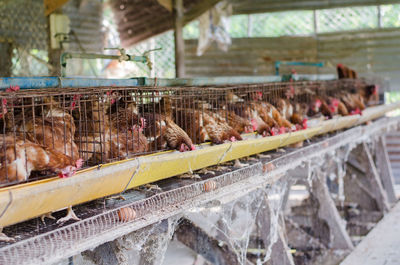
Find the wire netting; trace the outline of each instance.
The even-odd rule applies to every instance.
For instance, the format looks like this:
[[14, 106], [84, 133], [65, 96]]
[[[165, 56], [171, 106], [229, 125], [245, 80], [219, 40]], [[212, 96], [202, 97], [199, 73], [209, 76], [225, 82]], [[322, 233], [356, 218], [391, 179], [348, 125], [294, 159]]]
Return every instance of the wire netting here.
[[350, 30], [362, 29], [375, 28], [378, 26], [378, 8], [375, 6], [371, 6], [367, 7], [357, 7], [334, 9], [321, 10], [317, 11], [317, 19], [318, 31], [322, 33], [325, 32], [341, 31]]
[[[315, 15], [316, 21], [314, 29], [314, 12], [311, 10], [302, 10], [244, 15], [240, 14], [236, 15], [230, 17], [230, 25], [229, 32], [232, 38], [258, 37], [270, 37], [289, 36], [310, 35], [329, 32], [337, 32], [362, 29], [372, 29], [382, 27], [396, 27], [400, 26], [400, 18], [398, 14], [400, 9], [400, 4], [393, 5], [367, 6], [327, 9], [316, 10]], [[187, 39], [194, 39], [198, 38], [198, 33], [196, 29], [198, 21], [189, 24], [185, 27], [184, 36]]]

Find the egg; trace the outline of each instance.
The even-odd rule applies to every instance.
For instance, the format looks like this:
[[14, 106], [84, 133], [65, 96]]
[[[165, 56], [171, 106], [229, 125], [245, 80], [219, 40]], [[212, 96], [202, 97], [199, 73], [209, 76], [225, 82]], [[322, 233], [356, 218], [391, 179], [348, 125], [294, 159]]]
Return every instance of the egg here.
[[216, 189], [217, 188], [217, 184], [216, 182], [212, 180], [209, 180], [205, 182], [204, 185], [204, 191], [209, 192]]
[[128, 207], [126, 207], [119, 209], [118, 212], [117, 211], [119, 221], [124, 222], [126, 222], [134, 220], [136, 217], [136, 213], [132, 208]]

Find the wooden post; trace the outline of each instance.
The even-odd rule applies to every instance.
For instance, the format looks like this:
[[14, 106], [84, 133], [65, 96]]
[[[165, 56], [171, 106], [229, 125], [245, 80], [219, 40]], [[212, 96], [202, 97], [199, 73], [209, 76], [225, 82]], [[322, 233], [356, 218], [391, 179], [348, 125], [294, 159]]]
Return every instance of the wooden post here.
[[3, 77], [10, 77], [12, 73], [11, 74], [12, 60], [12, 44], [8, 42], [0, 42], [0, 55], [1, 53], [0, 60], [0, 76]]
[[[176, 238], [185, 245], [190, 248], [212, 264], [231, 265], [240, 264], [236, 255], [232, 249], [226, 244], [221, 245], [219, 240], [216, 239], [209, 235], [199, 227], [194, 224], [194, 223], [187, 219], [183, 219], [175, 233]], [[247, 264], [251, 264], [248, 261]]]
[[369, 211], [379, 211], [383, 214], [387, 212], [390, 207], [386, 192], [384, 189], [370, 152], [365, 143], [362, 143], [353, 150], [350, 154], [347, 163], [348, 167], [347, 168], [346, 176], [344, 179], [344, 189], [346, 202], [354, 202], [358, 204], [361, 209]]
[[[281, 213], [283, 209], [279, 209], [279, 217], [277, 227], [277, 231], [271, 231], [271, 227], [272, 217], [270, 213], [271, 209], [267, 198], [264, 196], [263, 202], [256, 217], [256, 224], [261, 234], [257, 235], [261, 240], [262, 244], [260, 247], [266, 250], [269, 244], [272, 244], [271, 249], [271, 255], [269, 260], [267, 264], [274, 265], [293, 265], [295, 264], [286, 240], [286, 233], [282, 213]], [[276, 242], [272, 242], [273, 238], [272, 233], [277, 232]]]
[[346, 228], [333, 200], [330, 195], [329, 190], [326, 183], [326, 176], [323, 171], [316, 169], [316, 176], [312, 182], [312, 194], [318, 201], [319, 208], [318, 213], [318, 218], [324, 221], [329, 228], [330, 235], [329, 236], [329, 245], [331, 248], [345, 250], [352, 250], [354, 247], [350, 238], [346, 230]]
[[397, 200], [394, 188], [394, 178], [392, 172], [386, 147], [386, 142], [385, 137], [380, 137], [378, 141], [377, 141], [375, 157], [376, 165], [378, 172], [382, 182], [383, 187], [387, 194], [388, 199], [390, 203], [395, 203]]
[[47, 21], [48, 41], [48, 63], [54, 68], [50, 69], [49, 70], [49, 75], [52, 76], [61, 76], [61, 71], [60, 58], [62, 51], [62, 49], [52, 49], [51, 46], [51, 39], [50, 22], [50, 18], [51, 17], [47, 16]]
[[183, 4], [183, 0], [175, 0], [173, 1], [174, 5], [173, 11], [174, 25], [174, 30], [175, 52], [175, 59], [176, 77], [181, 78], [185, 76], [184, 55], [184, 50], [183, 27], [183, 21], [184, 17]]

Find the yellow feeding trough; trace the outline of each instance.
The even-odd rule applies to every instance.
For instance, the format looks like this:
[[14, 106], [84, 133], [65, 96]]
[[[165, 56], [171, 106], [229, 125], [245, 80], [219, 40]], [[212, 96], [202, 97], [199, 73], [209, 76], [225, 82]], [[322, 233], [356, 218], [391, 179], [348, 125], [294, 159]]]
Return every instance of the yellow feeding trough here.
[[333, 119], [326, 120], [321, 123], [321, 129], [318, 133], [319, 135], [334, 131], [343, 129], [348, 128], [356, 124], [359, 119], [360, 115], [350, 115], [352, 116], [347, 116], [343, 117], [339, 116], [331, 118]]
[[382, 105], [371, 107], [368, 108], [363, 111], [361, 116], [356, 125], [361, 124], [376, 119], [383, 116], [388, 112], [392, 111], [400, 107], [400, 102], [390, 104], [386, 105]]
[[90, 168], [81, 171], [71, 178], [61, 179], [56, 177], [0, 189], [0, 209], [5, 212], [0, 218], [0, 226], [6, 226], [36, 217], [46, 213], [59, 210], [69, 206], [79, 204], [110, 195], [118, 193], [131, 188], [181, 174], [224, 162], [271, 150], [310, 138], [320, 131], [321, 127], [316, 127], [305, 130], [264, 138], [251, 135], [246, 140], [218, 145], [200, 145], [196, 151], [181, 153], [176, 151], [172, 151], [140, 157]]

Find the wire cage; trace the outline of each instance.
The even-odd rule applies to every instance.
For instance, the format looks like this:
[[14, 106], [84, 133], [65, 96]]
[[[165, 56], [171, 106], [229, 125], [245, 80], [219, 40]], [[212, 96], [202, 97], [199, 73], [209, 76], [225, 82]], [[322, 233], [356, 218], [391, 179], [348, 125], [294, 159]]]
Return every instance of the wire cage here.
[[41, 178], [57, 174], [61, 177], [69, 177], [81, 168], [122, 160], [134, 157], [168, 150], [189, 151], [196, 149], [195, 145], [207, 142], [217, 144], [245, 139], [244, 134], [255, 132], [265, 137], [300, 130], [307, 128], [307, 120], [319, 115], [331, 118], [336, 115], [343, 116], [360, 113], [365, 107], [365, 101], [370, 101], [376, 92], [375, 86], [358, 79], [345, 79], [333, 81], [304, 81], [195, 87], [191, 86], [179, 87], [91, 87], [81, 88], [20, 90], [14, 86], [0, 93], [0, 105], [1, 152], [0, 185], [8, 185]]

